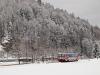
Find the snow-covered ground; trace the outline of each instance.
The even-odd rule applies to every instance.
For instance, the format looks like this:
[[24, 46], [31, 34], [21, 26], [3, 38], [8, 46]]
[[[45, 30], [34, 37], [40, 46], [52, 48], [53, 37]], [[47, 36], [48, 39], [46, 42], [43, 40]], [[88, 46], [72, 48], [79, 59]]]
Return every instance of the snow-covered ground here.
[[90, 60], [80, 60], [77, 62], [60, 63], [55, 63], [45, 64], [39, 63], [41, 64], [32, 64], [20, 65], [6, 66], [0, 66], [0, 75], [100, 75], [100, 59], [96, 60], [98, 59], [92, 59]]

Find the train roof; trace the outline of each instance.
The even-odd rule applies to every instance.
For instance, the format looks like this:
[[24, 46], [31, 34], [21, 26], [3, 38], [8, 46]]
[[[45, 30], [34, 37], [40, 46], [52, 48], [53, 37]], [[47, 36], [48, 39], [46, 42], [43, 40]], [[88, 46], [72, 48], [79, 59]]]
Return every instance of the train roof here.
[[78, 54], [80, 53], [71, 52], [69, 53], [57, 53], [60, 54]]

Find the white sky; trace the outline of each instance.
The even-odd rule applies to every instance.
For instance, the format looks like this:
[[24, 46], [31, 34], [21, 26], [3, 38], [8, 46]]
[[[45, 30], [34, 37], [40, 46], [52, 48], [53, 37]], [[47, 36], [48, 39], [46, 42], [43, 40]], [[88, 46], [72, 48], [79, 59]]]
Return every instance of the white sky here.
[[54, 7], [66, 9], [67, 11], [72, 13], [72, 11], [75, 15], [76, 16], [80, 16], [82, 18], [86, 19], [87, 21], [87, 18], [89, 22], [93, 25], [98, 25], [100, 28], [100, 20], [99, 22], [100, 18], [100, 0], [42, 0], [49, 3], [53, 5], [54, 5]]

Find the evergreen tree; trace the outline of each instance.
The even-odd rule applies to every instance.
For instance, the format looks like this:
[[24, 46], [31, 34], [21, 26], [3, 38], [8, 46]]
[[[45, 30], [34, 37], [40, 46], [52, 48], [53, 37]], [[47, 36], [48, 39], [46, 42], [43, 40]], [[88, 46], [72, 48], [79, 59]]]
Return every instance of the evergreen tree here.
[[41, 0], [38, 0], [39, 5], [41, 5]]
[[98, 44], [95, 44], [93, 54], [94, 52], [94, 56], [96, 59], [99, 55], [99, 49]]

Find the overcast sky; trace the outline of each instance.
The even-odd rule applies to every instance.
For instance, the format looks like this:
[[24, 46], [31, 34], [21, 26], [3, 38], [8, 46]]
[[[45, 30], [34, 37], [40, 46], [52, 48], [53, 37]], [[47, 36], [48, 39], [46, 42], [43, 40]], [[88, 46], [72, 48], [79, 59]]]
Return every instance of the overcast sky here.
[[81, 18], [88, 19], [89, 22], [93, 25], [98, 25], [100, 28], [100, 0], [44, 0], [44, 1], [49, 3], [53, 5], [54, 5], [54, 7], [58, 8], [62, 8], [67, 10], [67, 11], [72, 13], [72, 11], [75, 15], [76, 16], [80, 16]]

